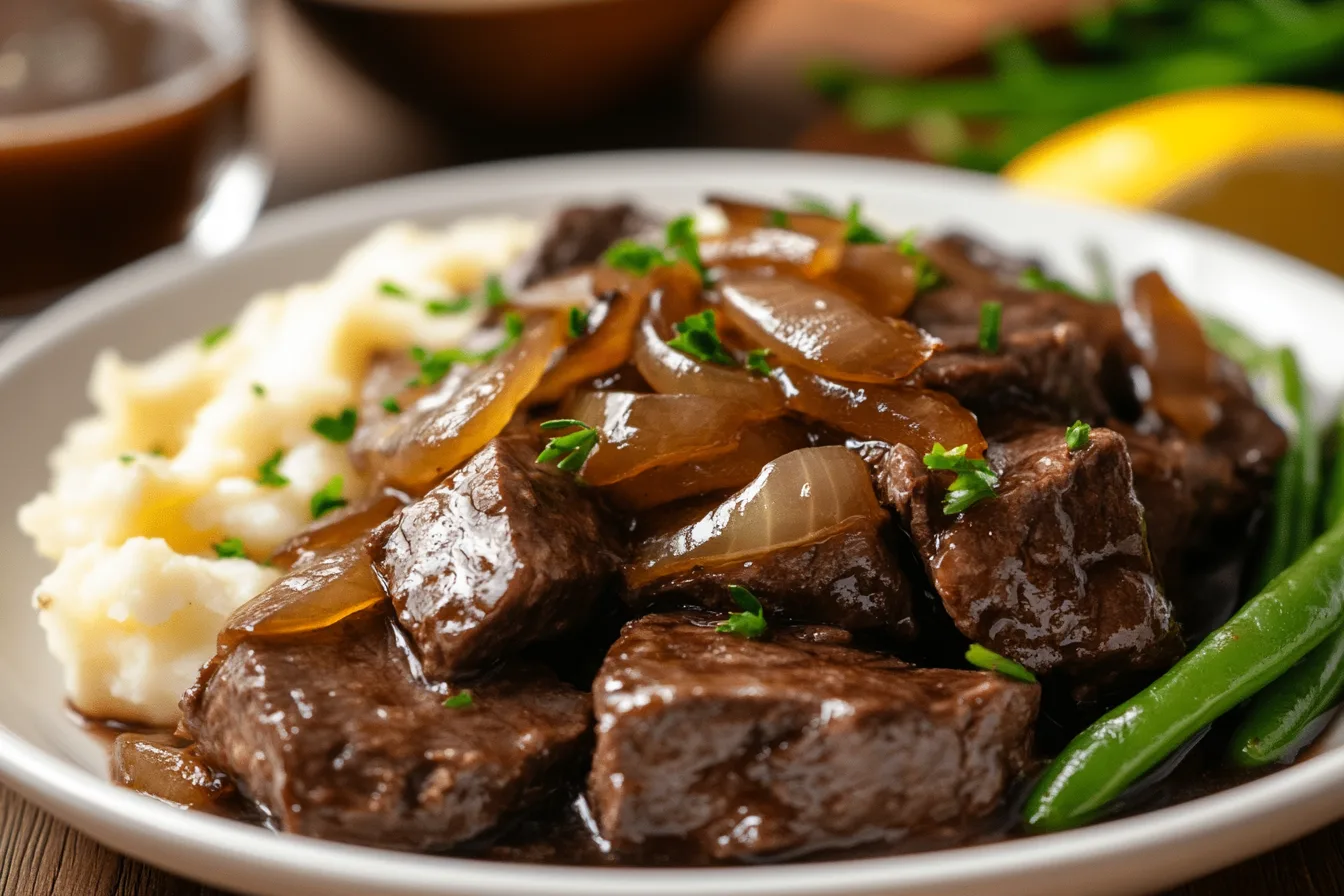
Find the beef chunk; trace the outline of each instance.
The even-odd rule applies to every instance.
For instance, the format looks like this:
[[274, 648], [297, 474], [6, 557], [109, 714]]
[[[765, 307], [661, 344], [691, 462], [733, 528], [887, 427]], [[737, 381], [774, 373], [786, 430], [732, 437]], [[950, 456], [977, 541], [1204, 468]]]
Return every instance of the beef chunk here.
[[288, 832], [367, 845], [413, 850], [441, 849], [480, 835], [509, 815], [534, 804], [578, 769], [589, 728], [589, 699], [538, 670], [519, 667], [493, 681], [474, 685], [472, 706], [456, 709], [441, 706], [445, 695], [419, 681], [386, 613], [375, 609], [333, 626], [281, 639], [250, 639], [237, 646], [183, 701], [185, 724], [206, 761], [225, 772]]
[[935, 480], [916, 453], [905, 446], [894, 446], [878, 476], [879, 494], [901, 515], [950, 616], [964, 635], [1041, 673], [1061, 670], [1076, 676], [1100, 676], [1124, 670], [1163, 667], [1176, 657], [1181, 644], [1145, 542], [1143, 510], [1135, 494], [1124, 438], [1109, 429], [1093, 428], [1089, 445], [1072, 453], [1065, 446], [1063, 428], [1051, 427], [990, 447], [987, 457], [1001, 478], [996, 498], [982, 500], [958, 516], [943, 515], [944, 473]]
[[609, 653], [594, 688], [598, 738], [588, 793], [603, 835], [624, 851], [675, 838], [713, 859], [748, 858], [844, 845], [977, 818], [993, 810], [1029, 758], [1039, 687], [983, 672], [909, 668], [898, 661], [830, 642], [824, 629], [776, 630], [769, 641], [750, 641], [714, 631], [718, 619], [701, 614], [652, 615], [629, 624]]
[[576, 267], [594, 263], [616, 240], [637, 235], [651, 224], [652, 219], [639, 209], [627, 202], [600, 206], [572, 206], [562, 209], [550, 223], [536, 250], [523, 264], [522, 285], [527, 286]]
[[912, 377], [913, 384], [949, 393], [979, 417], [983, 431], [994, 433], [1026, 421], [1070, 423], [1077, 419], [1101, 422], [1108, 414], [1107, 404], [1099, 389], [1100, 361], [1079, 325], [1063, 322], [1052, 327], [1005, 334], [999, 353], [987, 354], [976, 349], [940, 353], [929, 360]]
[[374, 564], [383, 578], [400, 621], [417, 647], [428, 675], [446, 678], [488, 667], [530, 643], [552, 638], [583, 623], [616, 574], [619, 561], [591, 495], [569, 475], [534, 463], [538, 448], [531, 440], [512, 434], [492, 440], [443, 483], [403, 510], [386, 529], [373, 550]]
[[851, 630], [883, 629], [902, 637], [914, 636], [914, 624], [911, 613], [911, 586], [877, 526], [862, 523], [817, 542], [783, 549], [763, 558], [747, 560], [714, 569], [698, 567], [684, 573], [659, 579], [628, 593], [627, 598], [635, 607], [693, 605], [727, 612], [739, 609], [733, 602], [726, 586], [738, 584], [752, 591], [772, 615], [791, 620], [839, 626]]
[[922, 249], [946, 279], [954, 283], [976, 287], [1016, 286], [1026, 271], [1031, 268], [1042, 269], [1042, 263], [1034, 258], [1008, 255], [970, 235], [959, 233], [950, 233], [925, 243]]

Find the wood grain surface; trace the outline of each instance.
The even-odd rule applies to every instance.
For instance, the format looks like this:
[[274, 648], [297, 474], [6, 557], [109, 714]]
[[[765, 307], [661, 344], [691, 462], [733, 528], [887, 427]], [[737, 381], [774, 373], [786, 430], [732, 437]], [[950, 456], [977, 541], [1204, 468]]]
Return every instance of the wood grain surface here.
[[[665, 131], [651, 131], [649, 145], [792, 146], [816, 122], [819, 110], [796, 77], [800, 64], [817, 55], [842, 56], [893, 70], [916, 70], [941, 63], [975, 45], [982, 35], [1006, 21], [1045, 21], [1075, 0], [745, 0], [711, 47], [684, 120], [670, 120]], [[273, 203], [282, 203], [353, 184], [467, 160], [454, 136], [416, 118], [346, 70], [274, 0], [259, 0], [261, 55], [257, 126], [262, 144], [277, 165]], [[109, 851], [0, 787], [0, 896], [226, 896], [220, 891], [190, 882]], [[1173, 896], [1342, 896], [1344, 892], [1344, 823], [1171, 892]]]

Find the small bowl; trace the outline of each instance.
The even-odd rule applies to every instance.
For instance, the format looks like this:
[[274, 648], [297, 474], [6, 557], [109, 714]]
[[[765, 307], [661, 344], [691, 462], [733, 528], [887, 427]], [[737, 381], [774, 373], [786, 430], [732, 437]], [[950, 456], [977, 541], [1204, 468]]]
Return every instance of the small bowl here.
[[736, 0], [291, 0], [302, 16], [340, 55], [378, 84], [421, 110], [441, 118], [467, 119], [533, 130], [590, 119], [686, 72], [703, 42]]

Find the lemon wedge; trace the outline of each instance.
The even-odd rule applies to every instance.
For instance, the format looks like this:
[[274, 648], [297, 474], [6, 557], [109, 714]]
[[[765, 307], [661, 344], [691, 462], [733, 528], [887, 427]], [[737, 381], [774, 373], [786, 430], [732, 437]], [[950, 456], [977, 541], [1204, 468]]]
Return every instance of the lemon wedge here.
[[1089, 118], [1046, 138], [1012, 160], [1002, 172], [1009, 180], [1059, 195], [1158, 209], [1235, 232], [1344, 275], [1344, 95], [1306, 88], [1246, 86], [1182, 92], [1153, 98]]

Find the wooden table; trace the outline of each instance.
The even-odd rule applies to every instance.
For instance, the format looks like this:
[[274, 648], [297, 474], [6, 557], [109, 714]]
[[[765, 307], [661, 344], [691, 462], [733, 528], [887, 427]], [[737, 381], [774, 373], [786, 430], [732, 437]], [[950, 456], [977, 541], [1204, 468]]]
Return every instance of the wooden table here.
[[[893, 68], [915, 69], [940, 63], [976, 43], [979, 34], [1005, 20], [1046, 19], [1071, 0], [746, 0], [711, 48], [698, 84], [690, 123], [672, 123], [680, 142], [735, 146], [788, 146], [818, 113], [814, 102], [798, 84], [797, 67], [811, 55], [843, 56]], [[263, 0], [260, 10], [262, 65], [258, 110], [260, 138], [278, 167], [272, 202], [283, 203], [344, 186], [460, 161], [452, 140], [358, 80], [322, 49], [274, 0]], [[0, 787], [0, 895], [7, 896], [203, 896], [222, 893], [114, 854]], [[1258, 896], [1262, 894], [1337, 896], [1344, 893], [1344, 824], [1339, 824], [1281, 849], [1172, 891], [1181, 896]], [[902, 16], [899, 29], [888, 26], [896, 6]]]

